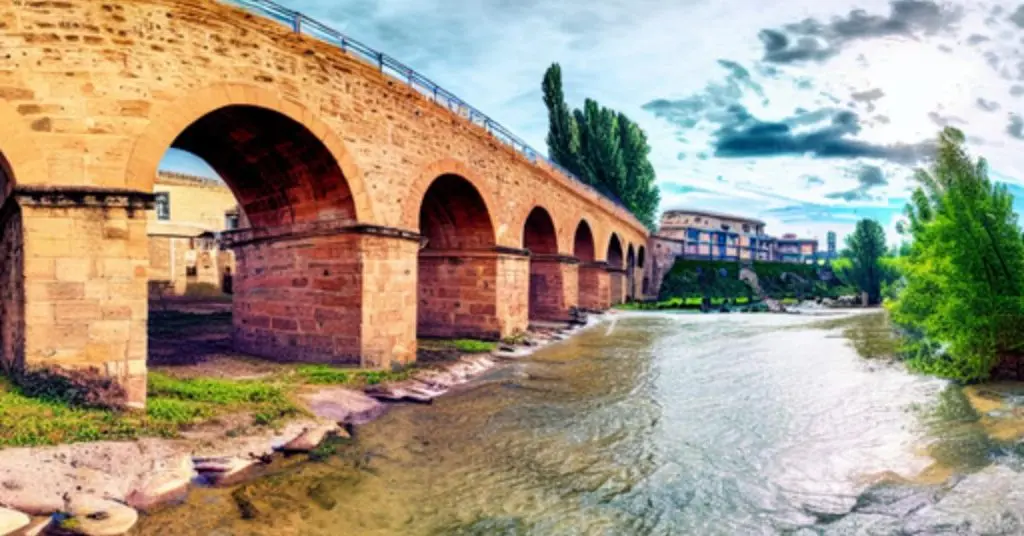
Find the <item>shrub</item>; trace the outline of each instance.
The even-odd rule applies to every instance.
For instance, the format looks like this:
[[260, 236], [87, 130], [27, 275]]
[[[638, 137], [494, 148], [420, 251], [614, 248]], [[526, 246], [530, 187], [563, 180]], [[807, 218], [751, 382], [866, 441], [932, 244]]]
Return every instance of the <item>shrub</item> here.
[[26, 371], [18, 377], [18, 384], [22, 393], [26, 396], [65, 403], [72, 406], [90, 408], [116, 409], [125, 408], [127, 398], [124, 389], [115, 379], [103, 374], [96, 368], [80, 369], [61, 369], [54, 367], [49, 367]]

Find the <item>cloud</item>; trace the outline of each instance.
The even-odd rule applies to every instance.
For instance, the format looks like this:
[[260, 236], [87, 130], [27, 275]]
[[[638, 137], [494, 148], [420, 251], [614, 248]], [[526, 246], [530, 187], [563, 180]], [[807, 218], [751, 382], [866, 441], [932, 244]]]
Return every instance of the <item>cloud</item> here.
[[812, 18], [786, 25], [781, 29], [764, 29], [758, 34], [764, 48], [763, 60], [774, 63], [792, 63], [812, 60], [823, 61], [835, 55], [851, 42], [858, 40], [894, 36], [914, 37], [919, 33], [931, 34], [945, 28], [960, 18], [960, 11], [947, 9], [929, 0], [896, 0], [890, 3], [890, 12], [888, 16], [872, 15], [860, 9], [851, 10], [845, 17], [835, 17], [826, 24]]
[[809, 187], [816, 186], [820, 186], [825, 184], [824, 180], [817, 176], [807, 176], [805, 179], [805, 184]]
[[983, 110], [988, 111], [995, 111], [1000, 108], [1000, 104], [997, 102], [978, 97], [976, 101], [977, 106]]
[[1018, 114], [1010, 114], [1010, 121], [1005, 131], [1013, 138], [1024, 140], [1024, 121]]
[[[732, 106], [733, 119], [716, 132], [714, 141], [715, 155], [722, 158], [757, 157], [767, 157], [784, 155], [811, 156], [817, 158], [851, 158], [862, 157], [888, 160], [911, 165], [933, 154], [934, 148], [931, 142], [912, 144], [899, 143], [886, 145], [876, 144], [850, 138], [860, 131], [859, 118], [854, 112], [846, 110], [821, 110], [800, 115], [777, 122], [767, 122], [755, 118], [741, 105]], [[808, 123], [807, 116], [813, 117], [819, 123], [810, 129], [793, 128]]]
[[858, 186], [850, 190], [831, 193], [825, 195], [826, 198], [833, 199], [840, 199], [848, 202], [855, 201], [867, 201], [875, 199], [875, 196], [871, 194], [870, 190], [877, 187], [887, 186], [889, 183], [880, 167], [873, 165], [864, 164], [858, 168], [856, 177], [859, 183]]
[[1013, 14], [1009, 18], [1009, 20], [1019, 27], [1024, 29], [1024, 5], [1022, 5], [1017, 7]]

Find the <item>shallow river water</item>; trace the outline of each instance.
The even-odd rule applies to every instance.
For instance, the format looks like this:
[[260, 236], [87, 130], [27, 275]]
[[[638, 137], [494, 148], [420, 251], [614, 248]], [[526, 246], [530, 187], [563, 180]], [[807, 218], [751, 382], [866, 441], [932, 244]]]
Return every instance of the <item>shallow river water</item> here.
[[[961, 390], [938, 380], [913, 375], [883, 358], [892, 350], [883, 315], [755, 315], [637, 314], [618, 316], [522, 360], [503, 366], [468, 388], [441, 398], [431, 406], [401, 406], [358, 430], [357, 441], [321, 461], [281, 466], [274, 475], [234, 490], [194, 490], [187, 503], [143, 519], [138, 534], [413, 535], [452, 534], [763, 534], [798, 533], [877, 534], [954, 531], [1020, 533], [1005, 492], [990, 500], [968, 487], [993, 487], [970, 479], [988, 478], [1024, 495], [1024, 480], [1016, 478], [1012, 440], [995, 443]], [[960, 513], [949, 504], [962, 502]]]

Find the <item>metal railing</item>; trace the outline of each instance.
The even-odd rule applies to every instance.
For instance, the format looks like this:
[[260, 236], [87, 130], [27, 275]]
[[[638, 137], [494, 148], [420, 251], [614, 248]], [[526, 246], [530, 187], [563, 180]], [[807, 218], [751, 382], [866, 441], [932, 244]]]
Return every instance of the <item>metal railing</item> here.
[[509, 130], [455, 95], [391, 56], [378, 51], [331, 28], [324, 24], [301, 13], [284, 7], [270, 0], [220, 0], [221, 2], [243, 8], [289, 27], [294, 31], [336, 46], [342, 50], [378, 67], [380, 71], [406, 83], [439, 105], [444, 106], [456, 114], [481, 127], [498, 139], [524, 156], [532, 163], [543, 162], [586, 189], [610, 201], [623, 209], [636, 220], [624, 203], [609, 192], [603, 191], [583, 181], [572, 173], [539, 153], [524, 141]]

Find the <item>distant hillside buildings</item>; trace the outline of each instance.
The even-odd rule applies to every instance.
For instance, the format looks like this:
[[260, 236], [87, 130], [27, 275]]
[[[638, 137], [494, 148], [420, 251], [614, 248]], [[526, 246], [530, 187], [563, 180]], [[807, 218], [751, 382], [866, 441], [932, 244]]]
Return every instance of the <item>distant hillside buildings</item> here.
[[835, 258], [835, 232], [828, 232], [828, 251], [819, 251], [818, 239], [798, 237], [794, 234], [787, 234], [777, 237], [765, 234], [765, 222], [752, 218], [703, 210], [678, 209], [665, 211], [662, 215], [659, 228], [651, 237], [648, 250], [652, 253], [651, 274], [652, 290], [658, 288], [663, 276], [671, 267], [677, 258], [743, 262], [775, 262], [810, 263]]

